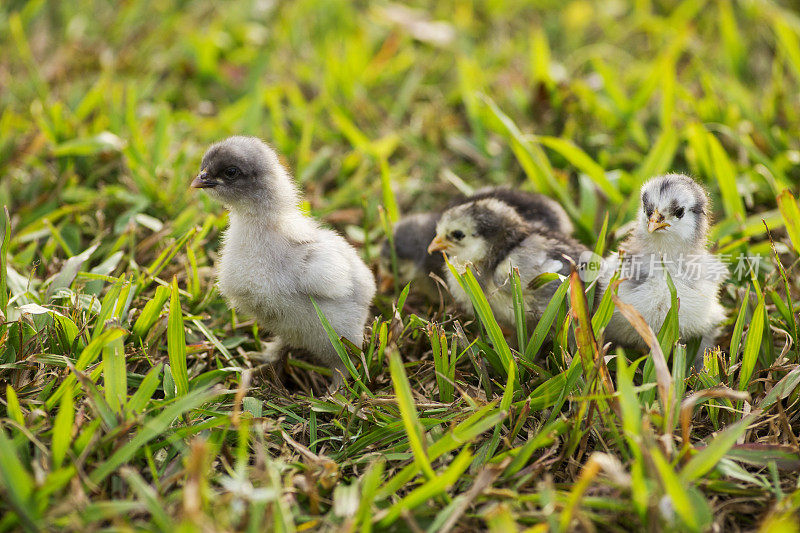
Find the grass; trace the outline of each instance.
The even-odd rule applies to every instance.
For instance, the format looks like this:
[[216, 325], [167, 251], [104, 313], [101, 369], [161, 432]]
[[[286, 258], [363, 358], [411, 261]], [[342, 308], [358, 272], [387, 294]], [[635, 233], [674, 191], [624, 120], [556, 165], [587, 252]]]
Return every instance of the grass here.
[[[797, 531], [800, 410], [798, 331], [800, 228], [800, 17], [779, 3], [724, 0], [615, 3], [524, 1], [418, 3], [419, 11], [384, 2], [170, 2], [6, 1], [0, 10], [0, 204], [8, 206], [0, 230], [0, 396], [0, 530], [459, 530], [730, 530]], [[674, 323], [649, 334], [651, 353], [603, 351], [602, 334], [614, 302], [609, 295], [591, 315], [578, 277], [565, 279], [539, 325], [503, 337], [471, 273], [463, 281], [476, 307], [476, 321], [420, 299], [414, 290], [379, 295], [364, 351], [340, 343], [353, 359], [351, 390], [325, 397], [326, 372], [293, 355], [281, 385], [245, 356], [263, 347], [257, 324], [228, 310], [213, 286], [213, 264], [226, 217], [221, 207], [187, 189], [206, 145], [232, 133], [260, 135], [275, 146], [304, 187], [310, 211], [349, 237], [373, 266], [386, 228], [403, 213], [436, 208], [457, 192], [494, 183], [551, 194], [567, 208], [581, 240], [592, 249], [614, 251], [637, 207], [639, 184], [652, 175], [672, 170], [690, 173], [708, 186], [714, 205], [713, 247], [732, 264], [722, 297], [727, 312], [720, 343], [699, 375], [686, 372], [691, 348], [675, 343]]]

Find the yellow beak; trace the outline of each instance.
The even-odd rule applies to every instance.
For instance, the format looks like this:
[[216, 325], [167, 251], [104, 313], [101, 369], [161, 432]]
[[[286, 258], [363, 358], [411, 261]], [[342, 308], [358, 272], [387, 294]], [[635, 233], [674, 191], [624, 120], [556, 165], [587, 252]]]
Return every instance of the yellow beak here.
[[431, 241], [431, 242], [427, 249], [428, 255], [438, 251], [445, 252], [449, 247], [449, 243], [445, 239], [438, 235]]
[[664, 217], [656, 208], [649, 219], [648, 227], [648, 231], [651, 233], [658, 230], [665, 229], [671, 225], [668, 223], [664, 222]]

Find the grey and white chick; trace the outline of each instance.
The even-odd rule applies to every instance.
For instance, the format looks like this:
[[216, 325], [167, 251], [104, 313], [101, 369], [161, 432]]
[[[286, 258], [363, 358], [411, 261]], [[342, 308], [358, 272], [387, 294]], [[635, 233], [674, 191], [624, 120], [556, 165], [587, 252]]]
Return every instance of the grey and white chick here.
[[[513, 293], [509, 279], [510, 270], [515, 267], [519, 270], [528, 319], [538, 319], [559, 284], [551, 282], [534, 289], [529, 285], [539, 274], [548, 273], [569, 274], [570, 268], [568, 257], [578, 264], [580, 259], [589, 250], [568, 236], [551, 230], [542, 224], [525, 220], [512, 206], [496, 198], [482, 198], [452, 207], [443, 214], [437, 226], [437, 234], [428, 247], [429, 253], [443, 252], [459, 273], [465, 272], [468, 265], [473, 265], [475, 273], [499, 323], [510, 328], [514, 326]], [[445, 274], [449, 290], [460, 307], [469, 312], [472, 306], [468, 296], [448, 269]]]
[[[702, 337], [699, 356], [715, 342], [718, 324], [726, 317], [719, 300], [720, 285], [727, 276], [727, 270], [717, 257], [708, 251], [709, 201], [706, 191], [690, 177], [680, 174], [670, 174], [650, 179], [641, 188], [641, 204], [632, 234], [620, 246], [620, 250], [605, 259], [598, 283], [604, 292], [614, 272], [618, 267], [622, 281], [617, 292], [620, 300], [635, 307], [656, 334], [660, 329], [671, 306], [671, 299], [664, 268], [670, 273], [679, 301], [679, 335], [684, 340], [695, 337]], [[616, 309], [605, 331], [605, 339], [625, 346], [644, 349], [646, 344], [624, 317]]]
[[[412, 281], [414, 287], [422, 288], [423, 292], [432, 298], [437, 294], [436, 288], [429, 276], [430, 272], [444, 279], [445, 269], [443, 256], [439, 253], [429, 254], [427, 248], [436, 234], [436, 225], [442, 213], [430, 212], [410, 215], [400, 220], [394, 227], [393, 238], [397, 260], [397, 268], [399, 280], [402, 285]], [[526, 221], [540, 224], [555, 233], [570, 235], [574, 230], [571, 220], [561, 205], [547, 196], [503, 187], [484, 187], [469, 196], [461, 197], [450, 202], [447, 208], [485, 199], [496, 199], [511, 207]], [[391, 246], [388, 240], [383, 243], [381, 255], [381, 290], [389, 290], [393, 281], [391, 273]]]
[[203, 156], [200, 172], [191, 185], [206, 190], [209, 195], [221, 201], [230, 210], [229, 225], [225, 233], [217, 271], [219, 291], [234, 308], [256, 318], [260, 326], [274, 334], [279, 345], [307, 350], [322, 364], [334, 370], [334, 385], [339, 385], [347, 375], [344, 365], [334, 349], [311, 302], [312, 297], [337, 333], [359, 347], [363, 344], [365, 324], [376, 288], [373, 276], [356, 251], [341, 235], [320, 226], [317, 221], [304, 215], [299, 209], [300, 195], [293, 180], [272, 149], [258, 138], [234, 136], [212, 145]]

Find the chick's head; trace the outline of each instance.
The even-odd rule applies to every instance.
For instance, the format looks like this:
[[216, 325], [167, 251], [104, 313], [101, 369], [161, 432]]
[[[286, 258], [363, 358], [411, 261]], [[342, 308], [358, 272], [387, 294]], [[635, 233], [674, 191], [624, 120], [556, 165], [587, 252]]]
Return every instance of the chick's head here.
[[442, 257], [438, 254], [428, 255], [427, 246], [436, 235], [436, 225], [441, 213], [433, 212], [426, 212], [409, 215], [403, 218], [395, 224], [391, 243], [388, 239], [382, 245], [379, 264], [379, 270], [383, 281], [381, 290], [388, 290], [393, 282], [392, 277], [392, 243], [397, 263], [397, 272], [400, 284], [404, 285], [410, 281], [421, 278], [427, 278], [430, 271], [440, 276], [443, 263]]
[[641, 187], [641, 207], [638, 218], [637, 233], [644, 240], [664, 246], [674, 246], [678, 252], [684, 249], [677, 247], [695, 246], [704, 243], [708, 228], [708, 199], [706, 191], [690, 177], [680, 174], [670, 174], [653, 178]]
[[443, 214], [436, 228], [436, 235], [428, 247], [428, 253], [445, 252], [451, 261], [461, 266], [471, 262], [479, 267], [493, 267], [502, 256], [519, 244], [532, 230], [531, 224], [527, 222], [509, 205], [496, 199], [482, 199], [453, 207]]
[[233, 136], [211, 146], [204, 155], [200, 167], [200, 171], [190, 185], [194, 188], [201, 188], [233, 210], [241, 209], [250, 211], [259, 206], [263, 207], [293, 201], [295, 194], [294, 187], [286, 171], [281, 164], [276, 153], [264, 142], [255, 137]]

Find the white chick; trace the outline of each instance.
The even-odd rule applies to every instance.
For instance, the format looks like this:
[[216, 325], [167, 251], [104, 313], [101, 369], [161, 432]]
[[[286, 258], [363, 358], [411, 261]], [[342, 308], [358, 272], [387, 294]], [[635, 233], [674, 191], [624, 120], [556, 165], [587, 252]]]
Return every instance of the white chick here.
[[321, 227], [317, 221], [304, 215], [299, 208], [300, 197], [294, 182], [274, 151], [258, 138], [234, 136], [211, 146], [203, 157], [200, 172], [191, 187], [205, 189], [209, 195], [221, 201], [230, 210], [229, 227], [225, 233], [217, 271], [219, 291], [234, 308], [256, 318], [261, 326], [275, 335], [278, 344], [308, 350], [320, 364], [333, 369], [335, 387], [340, 385], [347, 375], [345, 367], [332, 345], [311, 302], [312, 297], [337, 333], [358, 346], [363, 344], [365, 326], [375, 289], [374, 277], [354, 248], [339, 234]]
[[[569, 257], [577, 264], [587, 250], [584, 246], [559, 232], [554, 232], [542, 224], [525, 220], [513, 207], [495, 198], [483, 198], [452, 207], [443, 214], [437, 226], [437, 234], [428, 247], [429, 253], [443, 252], [460, 274], [471, 264], [499, 324], [510, 328], [514, 326], [513, 293], [509, 278], [510, 270], [515, 267], [519, 270], [528, 319], [538, 319], [559, 284], [553, 281], [535, 289], [528, 286], [539, 275], [545, 273], [569, 274], [570, 268]], [[448, 268], [445, 274], [449, 290], [460, 307], [469, 312], [471, 308], [471, 301]]]
[[[708, 215], [709, 201], [706, 191], [690, 177], [679, 174], [669, 174], [651, 179], [641, 187], [641, 204], [636, 224], [630, 237], [620, 245], [620, 251], [607, 258], [599, 279], [600, 287], [605, 290], [614, 271], [619, 267], [623, 282], [619, 285], [618, 296], [622, 301], [635, 307], [656, 334], [662, 326], [671, 305], [671, 298], [664, 271], [665, 267], [671, 275], [679, 301], [679, 335], [684, 340], [695, 337], [702, 337], [699, 355], [714, 343], [718, 326], [725, 317], [724, 310], [719, 301], [719, 286], [727, 275], [727, 269], [707, 248]], [[606, 340], [625, 346], [644, 349], [646, 344], [624, 317], [616, 309], [605, 331]]]

